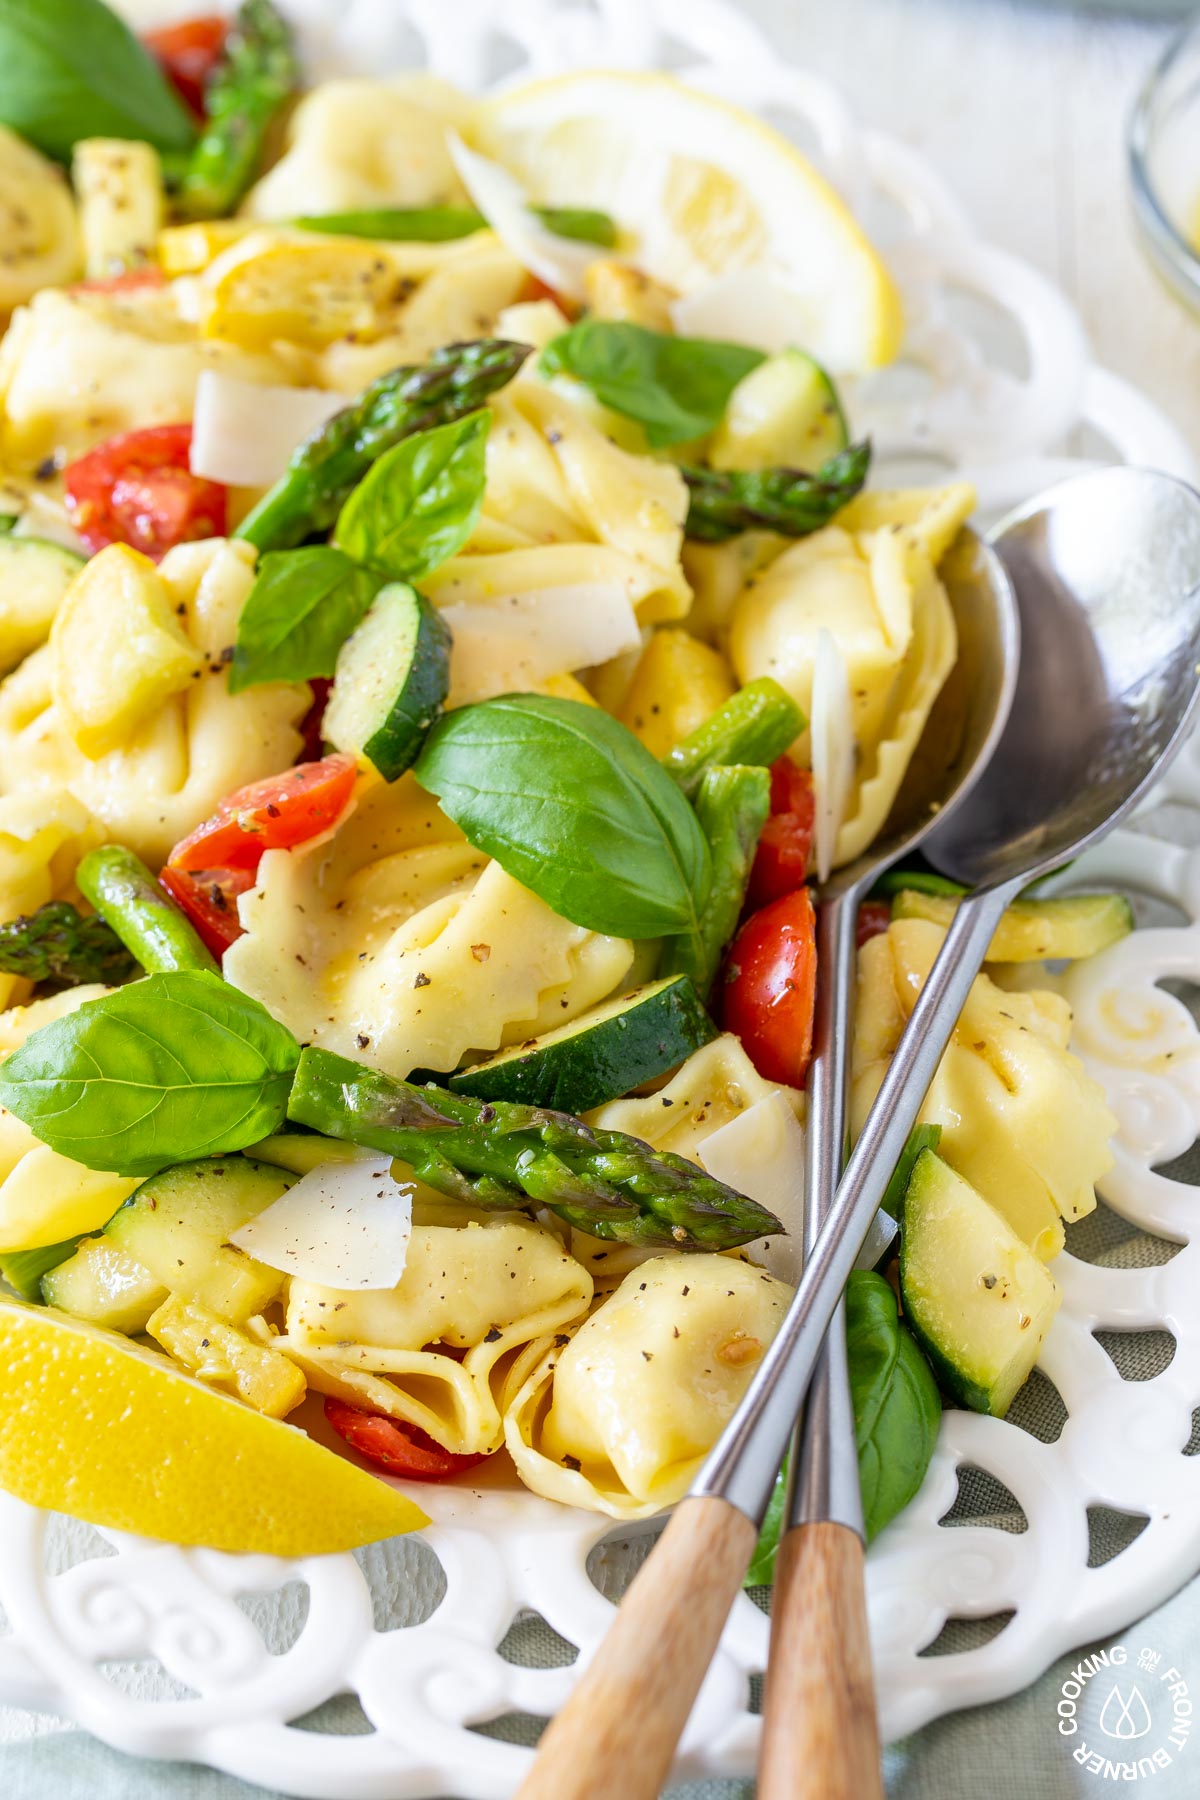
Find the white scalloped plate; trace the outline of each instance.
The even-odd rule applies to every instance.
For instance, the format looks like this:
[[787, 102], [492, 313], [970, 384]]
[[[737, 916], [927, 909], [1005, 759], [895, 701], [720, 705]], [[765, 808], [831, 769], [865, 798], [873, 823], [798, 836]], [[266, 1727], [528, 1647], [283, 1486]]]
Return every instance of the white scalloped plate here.
[[[587, 1562], [611, 1524], [508, 1489], [424, 1489], [435, 1523], [422, 1537], [369, 1553], [290, 1563], [185, 1550], [71, 1527], [0, 1495], [0, 1702], [65, 1715], [130, 1754], [192, 1760], [313, 1800], [509, 1796], [531, 1752], [469, 1728], [515, 1713], [551, 1714], [564, 1699], [579, 1667], [530, 1668], [497, 1651], [515, 1619], [536, 1612], [586, 1660], [612, 1615]], [[1056, 1441], [1044, 1444], [1009, 1422], [949, 1411], [923, 1491], [871, 1550], [868, 1567], [871, 1627], [885, 1734], [890, 1740], [951, 1709], [1013, 1693], [1069, 1647], [1122, 1628], [1200, 1569], [1200, 1459], [1185, 1455], [1200, 1383], [1200, 1242], [1191, 1242], [1195, 1190], [1157, 1170], [1200, 1135], [1200, 1037], [1190, 1011], [1157, 983], [1200, 980], [1200, 853], [1123, 831], [1088, 859], [1086, 873], [1168, 899], [1189, 922], [1183, 928], [1142, 930], [1065, 979], [1076, 1013], [1075, 1046], [1104, 1085], [1120, 1121], [1116, 1166], [1101, 1192], [1133, 1224], [1182, 1246], [1170, 1262], [1146, 1269], [1103, 1268], [1064, 1254], [1055, 1265], [1066, 1295], [1041, 1363], [1070, 1415]], [[907, 305], [905, 368], [859, 383], [848, 399], [856, 428], [873, 434], [879, 467], [961, 471], [976, 483], [988, 516], [1085, 464], [1069, 450], [1086, 426], [1098, 461], [1141, 461], [1194, 480], [1194, 461], [1174, 429], [1130, 386], [1092, 364], [1080, 324], [1065, 298], [1023, 262], [978, 240], [936, 175], [908, 148], [855, 124], [832, 88], [781, 62], [746, 19], [719, 0], [606, 0], [593, 6], [507, 0], [501, 21], [491, 0], [289, 0], [315, 68], [389, 72], [420, 61], [469, 86], [583, 66], [669, 67], [794, 129], [885, 247]], [[745, 1596], [736, 1607], [682, 1744], [678, 1775], [747, 1775], [753, 1768], [759, 1720], [750, 1712], [750, 1676], [763, 1668], [768, 1621]], [[1014, 1494], [1029, 1522], [1022, 1533], [974, 1523], [943, 1531], [962, 1464], [989, 1471]], [[1094, 1334], [1097, 1330], [1170, 1332], [1174, 1356], [1152, 1380], [1126, 1381]], [[1101, 1567], [1089, 1567], [1088, 1509], [1097, 1505], [1148, 1520], [1137, 1539]], [[356, 1695], [372, 1730], [322, 1736], [292, 1723], [335, 1695]], [[1007, 1625], [979, 1647], [922, 1657], [948, 1620], [1010, 1614]], [[1200, 811], [1199, 739], [1172, 770], [1163, 797]], [[606, 1591], [636, 1566], [637, 1546], [608, 1546]], [[194, 0], [126, 0], [139, 18], [194, 11]], [[1022, 343], [1024, 375], [1014, 374], [1004, 349]]]

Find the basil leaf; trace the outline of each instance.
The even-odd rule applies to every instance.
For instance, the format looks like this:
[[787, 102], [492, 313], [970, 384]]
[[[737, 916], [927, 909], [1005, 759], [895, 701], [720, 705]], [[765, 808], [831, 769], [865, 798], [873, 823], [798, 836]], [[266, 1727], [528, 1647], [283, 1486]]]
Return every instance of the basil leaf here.
[[332, 546], [317, 546], [267, 553], [259, 561], [257, 577], [242, 610], [228, 685], [232, 694], [258, 684], [279, 681], [294, 682], [333, 675], [339, 649], [363, 619], [384, 580]]
[[611, 216], [605, 212], [595, 209], [534, 206], [529, 209], [550, 232], [565, 239], [589, 243], [606, 248], [614, 248], [618, 240], [617, 226]]
[[787, 1458], [777, 1475], [755, 1549], [743, 1582], [745, 1588], [773, 1585], [778, 1549], [782, 1534], [788, 1475]]
[[0, 0], [0, 120], [49, 156], [67, 161], [78, 140], [97, 136], [146, 140], [161, 151], [186, 151], [196, 135], [190, 114], [150, 53], [103, 0]]
[[443, 810], [470, 840], [565, 918], [594, 931], [642, 939], [696, 929], [712, 878], [709, 851], [695, 814], [669, 776], [627, 728], [599, 709], [574, 701], [522, 693], [458, 709], [435, 724], [414, 767], [418, 782], [440, 799]]
[[760, 351], [732, 343], [672, 336], [630, 323], [585, 319], [551, 341], [541, 354], [539, 366], [546, 375], [563, 373], [583, 383], [607, 407], [642, 423], [650, 447], [662, 447], [706, 435], [719, 423], [734, 387], [765, 359]]
[[0, 1067], [0, 1104], [29, 1126], [43, 1143], [90, 1168], [144, 1177], [177, 1162], [241, 1149], [280, 1129], [300, 1051], [296, 1039], [259, 1004], [210, 973], [177, 972], [151, 976], [87, 1004], [34, 1032]]
[[424, 208], [380, 208], [299, 217], [291, 223], [300, 229], [330, 235], [344, 235], [403, 242], [437, 242], [458, 240], [487, 228], [487, 222], [483, 215], [472, 208], [436, 207]]
[[483, 501], [486, 476], [486, 444], [491, 414], [482, 408], [459, 419], [407, 437], [379, 458], [343, 506], [336, 528], [336, 543], [349, 555], [380, 570], [390, 579], [413, 581], [440, 565], [460, 549], [477, 524]]
[[886, 1279], [873, 1272], [854, 1272], [846, 1289], [847, 1347], [866, 1535], [868, 1542], [907, 1505], [919, 1489], [933, 1454], [941, 1419], [941, 1401], [931, 1369], [898, 1315], [896, 1296]]

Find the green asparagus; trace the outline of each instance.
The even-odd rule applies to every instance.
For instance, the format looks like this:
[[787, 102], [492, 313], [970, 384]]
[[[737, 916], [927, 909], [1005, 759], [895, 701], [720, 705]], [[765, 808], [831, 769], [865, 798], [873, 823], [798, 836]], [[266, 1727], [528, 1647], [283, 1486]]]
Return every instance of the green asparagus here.
[[870, 445], [864, 441], [830, 457], [815, 474], [787, 468], [719, 471], [691, 465], [681, 467], [689, 492], [689, 507], [684, 530], [687, 537], [700, 542], [719, 542], [748, 529], [767, 529], [791, 537], [803, 537], [825, 526], [864, 486], [870, 459]]
[[664, 757], [661, 764], [689, 799], [695, 799], [708, 769], [739, 764], [769, 766], [788, 750], [807, 724], [802, 710], [773, 678], [765, 677], [749, 682]]
[[311, 535], [330, 530], [346, 499], [374, 462], [385, 451], [408, 436], [460, 418], [486, 404], [488, 397], [511, 381], [531, 351], [528, 345], [497, 339], [482, 339], [439, 348], [424, 367], [403, 367], [385, 374], [305, 440], [294, 452], [286, 472], [242, 522], [235, 535], [266, 551], [295, 547]]
[[422, 208], [376, 208], [300, 217], [292, 222], [300, 229], [321, 234], [400, 242], [440, 242], [457, 240], [487, 228], [484, 215], [471, 208], [433, 206]]
[[438, 1191], [482, 1208], [545, 1208], [596, 1238], [643, 1245], [719, 1251], [783, 1230], [778, 1219], [755, 1202], [715, 1180], [691, 1162], [622, 1133], [592, 1128], [570, 1114], [506, 1102], [489, 1102], [400, 1081], [318, 1048], [307, 1048], [301, 1054], [288, 1106], [288, 1118], [319, 1132], [379, 1150], [408, 1163], [419, 1178]]
[[96, 909], [110, 934], [141, 964], [148, 974], [188, 971], [220, 972], [217, 964], [181, 911], [172, 902], [149, 870], [132, 852], [120, 846], [107, 845], [89, 853], [78, 866], [76, 881], [81, 893]]
[[616, 224], [609, 214], [595, 209], [582, 208], [534, 206], [530, 209], [548, 231], [560, 237], [605, 248], [614, 248], [619, 240]]
[[97, 982], [114, 985], [130, 978], [136, 971], [136, 960], [103, 918], [85, 917], [67, 901], [47, 903], [30, 915], [24, 915], [0, 925], [0, 972], [37, 982], [52, 981], [73, 985]]
[[290, 28], [269, 0], [243, 0], [206, 94], [207, 121], [183, 169], [176, 194], [177, 207], [185, 217], [200, 219], [224, 217], [232, 212], [257, 175], [268, 130], [284, 105], [300, 85], [301, 74]]
[[703, 1000], [709, 996], [726, 944], [732, 939], [742, 907], [758, 841], [770, 809], [770, 773], [765, 766], [710, 767], [704, 774], [693, 806], [709, 846], [712, 864], [712, 882], [695, 933], [675, 936], [666, 941], [659, 971], [661, 975], [688, 974]]

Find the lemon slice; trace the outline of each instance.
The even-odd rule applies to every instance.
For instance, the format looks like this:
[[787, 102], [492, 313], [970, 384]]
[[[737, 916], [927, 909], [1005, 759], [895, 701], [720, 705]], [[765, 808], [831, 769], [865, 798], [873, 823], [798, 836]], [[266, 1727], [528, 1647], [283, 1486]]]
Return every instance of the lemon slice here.
[[294, 1427], [269, 1419], [187, 1375], [158, 1353], [55, 1310], [0, 1298], [0, 1486], [30, 1504], [66, 1513], [87, 1522], [179, 1544], [296, 1557], [345, 1550], [424, 1526], [428, 1518], [407, 1497], [324, 1448]]
[[838, 195], [788, 140], [747, 113], [662, 74], [613, 73], [571, 75], [535, 82], [505, 94], [483, 108], [469, 134], [473, 145], [517, 176], [534, 204], [598, 208], [613, 215], [638, 266], [682, 295], [676, 327], [751, 341], [770, 351], [794, 342], [835, 372], [857, 372], [884, 364], [897, 353], [903, 326], [899, 298], [880, 258]]

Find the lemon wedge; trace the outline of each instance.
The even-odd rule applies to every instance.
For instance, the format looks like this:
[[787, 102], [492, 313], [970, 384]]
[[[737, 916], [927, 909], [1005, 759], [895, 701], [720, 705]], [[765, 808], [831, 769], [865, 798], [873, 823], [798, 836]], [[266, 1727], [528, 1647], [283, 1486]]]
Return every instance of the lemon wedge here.
[[0, 1487], [32, 1505], [59, 1511], [87, 1522], [179, 1544], [296, 1557], [345, 1550], [423, 1526], [429, 1520], [410, 1499], [315, 1442], [298, 1429], [272, 1420], [197, 1381], [155, 1351], [46, 1307], [0, 1298]]
[[896, 354], [903, 330], [900, 302], [886, 268], [842, 200], [802, 154], [782, 135], [741, 110], [664, 74], [612, 73], [573, 74], [523, 85], [482, 107], [468, 135], [473, 146], [517, 176], [533, 204], [597, 208], [611, 213], [638, 268], [678, 291], [676, 329], [752, 342], [769, 352], [796, 343], [836, 373], [860, 372], [884, 364]]

